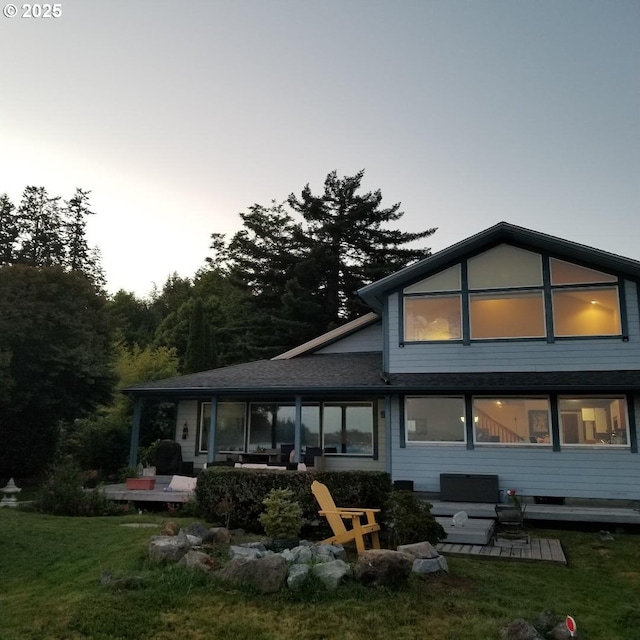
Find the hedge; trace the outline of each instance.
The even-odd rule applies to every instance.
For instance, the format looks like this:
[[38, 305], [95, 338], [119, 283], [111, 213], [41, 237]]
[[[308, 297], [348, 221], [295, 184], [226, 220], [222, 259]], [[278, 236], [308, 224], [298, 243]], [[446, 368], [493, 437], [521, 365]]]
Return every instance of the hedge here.
[[345, 507], [363, 507], [384, 509], [391, 491], [391, 480], [389, 474], [382, 472], [356, 471], [309, 471], [303, 472], [289, 471], [251, 470], [220, 467], [214, 467], [201, 472], [198, 477], [196, 492], [200, 513], [207, 521], [220, 523], [230, 528], [241, 528], [247, 531], [262, 533], [262, 528], [257, 517], [264, 511], [263, 500], [271, 489], [290, 489], [301, 507], [305, 521], [309, 523], [318, 520], [318, 506], [311, 492], [311, 484], [315, 479], [327, 485], [337, 506]]

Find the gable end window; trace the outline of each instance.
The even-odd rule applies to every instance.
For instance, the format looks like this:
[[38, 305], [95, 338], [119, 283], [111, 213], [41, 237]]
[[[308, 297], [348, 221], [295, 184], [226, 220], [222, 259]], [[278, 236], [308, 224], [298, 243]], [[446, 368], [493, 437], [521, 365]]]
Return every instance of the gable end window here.
[[470, 341], [512, 339], [552, 340], [556, 338], [620, 336], [622, 332], [622, 317], [618, 278], [610, 274], [555, 258], [549, 258], [547, 267], [541, 254], [508, 245], [502, 244], [428, 277], [405, 288], [403, 302], [404, 343], [440, 341]]

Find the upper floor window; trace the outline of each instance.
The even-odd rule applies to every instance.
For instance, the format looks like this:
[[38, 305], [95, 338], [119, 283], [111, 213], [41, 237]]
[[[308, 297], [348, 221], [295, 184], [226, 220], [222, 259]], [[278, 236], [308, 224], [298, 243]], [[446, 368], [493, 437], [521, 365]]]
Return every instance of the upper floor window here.
[[551, 257], [546, 266], [540, 254], [508, 245], [502, 244], [404, 288], [404, 342], [459, 340], [471, 340], [597, 336], [613, 336], [622, 334], [622, 326], [617, 276]]

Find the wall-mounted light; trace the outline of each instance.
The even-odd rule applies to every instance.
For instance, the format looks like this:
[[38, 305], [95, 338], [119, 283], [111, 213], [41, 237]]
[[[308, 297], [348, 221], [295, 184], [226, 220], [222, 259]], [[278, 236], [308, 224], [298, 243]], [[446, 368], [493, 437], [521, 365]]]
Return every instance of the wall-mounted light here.
[[189, 434], [189, 430], [187, 421], [185, 421], [182, 431], [182, 439], [185, 440], [187, 439]]

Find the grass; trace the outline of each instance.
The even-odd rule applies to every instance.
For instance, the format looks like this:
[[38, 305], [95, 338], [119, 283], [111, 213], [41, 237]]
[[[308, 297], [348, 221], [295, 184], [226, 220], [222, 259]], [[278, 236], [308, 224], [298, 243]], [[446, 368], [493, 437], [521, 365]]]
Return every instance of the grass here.
[[[638, 536], [616, 534], [613, 542], [601, 543], [598, 534], [569, 531], [537, 531], [536, 536], [561, 538], [570, 567], [467, 558], [449, 558], [450, 575], [413, 578], [407, 588], [396, 592], [368, 589], [354, 583], [331, 593], [317, 589], [260, 596], [175, 567], [151, 566], [146, 559], [147, 540], [156, 530], [121, 527], [122, 523], [138, 521], [164, 523], [162, 514], [105, 518], [65, 518], [0, 508], [0, 640], [211, 640], [272, 640], [289, 637], [301, 640], [412, 640], [416, 638], [439, 640], [489, 640], [500, 637], [500, 629], [515, 617], [531, 618], [545, 608], [573, 615], [584, 638], [615, 640], [636, 640], [639, 626], [640, 558]], [[101, 570], [109, 570], [117, 576], [137, 574], [145, 577], [145, 588], [117, 591], [99, 584]]]

